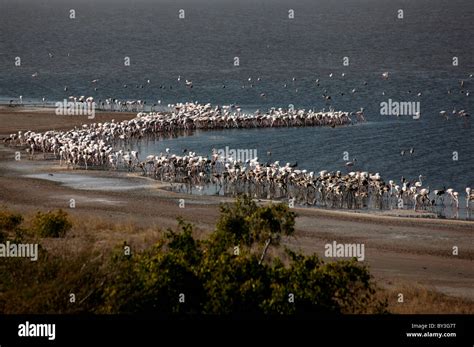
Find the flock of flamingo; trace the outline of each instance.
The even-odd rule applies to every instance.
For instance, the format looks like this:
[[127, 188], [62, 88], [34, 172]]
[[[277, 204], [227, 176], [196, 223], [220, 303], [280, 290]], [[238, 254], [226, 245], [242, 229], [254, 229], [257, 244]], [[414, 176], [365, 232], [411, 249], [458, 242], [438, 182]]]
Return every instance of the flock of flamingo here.
[[[304, 205], [354, 209], [372, 206], [376, 208], [402, 208], [425, 209], [430, 207], [450, 205], [454, 208], [459, 209], [459, 193], [450, 188], [431, 191], [423, 185], [421, 176], [416, 180], [386, 181], [377, 173], [355, 171], [344, 173], [324, 170], [317, 173], [299, 169], [296, 164], [260, 163], [257, 158], [240, 161], [235, 158], [223, 158], [215, 149], [210, 156], [202, 156], [186, 150], [180, 155], [170, 153], [168, 149], [158, 155], [150, 155], [141, 160], [137, 151], [126, 151], [122, 149], [129, 142], [149, 137], [169, 136], [178, 132], [199, 129], [249, 128], [256, 127], [331, 126], [331, 127], [348, 125], [354, 122], [351, 116], [355, 116], [359, 122], [364, 120], [363, 110], [353, 113], [330, 110], [326, 112], [273, 108], [266, 113], [247, 114], [235, 106], [214, 107], [209, 104], [186, 103], [170, 105], [170, 112], [139, 112], [135, 118], [127, 121], [86, 124], [69, 131], [48, 131], [41, 133], [30, 131], [12, 134], [4, 141], [11, 146], [20, 146], [25, 149], [31, 159], [39, 152], [45, 157], [50, 153], [68, 168], [107, 168], [113, 170], [140, 171], [144, 175], [163, 181], [179, 184], [189, 190], [197, 186], [213, 185], [219, 193], [233, 195], [244, 193], [260, 198], [285, 200]], [[468, 187], [465, 191], [465, 203], [468, 210], [474, 200], [474, 191]], [[349, 162], [345, 164], [349, 168], [354, 164]]]

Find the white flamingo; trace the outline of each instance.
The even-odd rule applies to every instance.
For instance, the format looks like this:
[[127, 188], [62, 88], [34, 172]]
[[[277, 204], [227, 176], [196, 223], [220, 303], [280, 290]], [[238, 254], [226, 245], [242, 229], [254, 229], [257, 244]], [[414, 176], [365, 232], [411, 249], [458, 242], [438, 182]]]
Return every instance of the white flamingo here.
[[470, 201], [474, 201], [474, 193], [470, 187], [468, 187], [465, 189], [466, 193], [466, 208], [469, 209]]

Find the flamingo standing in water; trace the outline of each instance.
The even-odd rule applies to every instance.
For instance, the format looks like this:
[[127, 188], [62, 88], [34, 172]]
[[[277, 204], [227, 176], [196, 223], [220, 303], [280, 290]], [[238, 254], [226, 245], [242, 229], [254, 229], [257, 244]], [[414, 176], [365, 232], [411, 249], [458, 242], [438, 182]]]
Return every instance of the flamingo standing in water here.
[[423, 176], [421, 175], [419, 175], [419, 181], [415, 182], [415, 187], [420, 188], [422, 187], [422, 180]]
[[470, 201], [474, 201], [474, 193], [470, 187], [467, 187], [465, 191], [466, 191], [466, 208], [469, 209]]
[[459, 193], [455, 191], [451, 188], [450, 188], [446, 190], [446, 192], [451, 198], [451, 204], [452, 206], [454, 202], [456, 204], [456, 208], [459, 208], [459, 198], [458, 200]]
[[348, 168], [353, 167], [355, 164], [357, 160], [355, 157], [352, 161], [349, 161], [345, 163], [345, 166]]
[[419, 203], [423, 206], [426, 202], [430, 202], [429, 196], [430, 192], [429, 188], [426, 189], [424, 188], [414, 195], [414, 209], [415, 211]]
[[446, 193], [446, 189], [444, 188], [441, 190], [434, 190], [435, 197], [434, 199], [434, 203], [436, 204], [438, 200], [438, 199], [442, 199], [442, 200], [443, 205], [444, 203], [444, 198], [443, 200], [442, 198], [445, 193]]

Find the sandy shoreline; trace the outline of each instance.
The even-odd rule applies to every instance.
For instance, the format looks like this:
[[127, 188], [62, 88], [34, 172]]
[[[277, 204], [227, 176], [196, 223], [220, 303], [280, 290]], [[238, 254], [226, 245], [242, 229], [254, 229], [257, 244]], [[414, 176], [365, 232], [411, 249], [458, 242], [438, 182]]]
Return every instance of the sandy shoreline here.
[[[288, 246], [309, 253], [317, 253], [323, 257], [325, 243], [335, 241], [365, 243], [366, 259], [376, 279], [383, 285], [388, 287], [403, 283], [422, 286], [450, 295], [474, 300], [474, 241], [472, 237], [474, 230], [474, 222], [425, 218], [398, 217], [389, 214], [400, 212], [368, 213], [302, 208], [295, 208], [298, 215], [296, 226], [296, 237], [284, 241]], [[4, 205], [11, 209], [27, 213], [56, 208], [67, 209], [68, 213], [79, 219], [100, 217], [104, 221], [112, 223], [131, 223], [138, 226], [148, 227], [154, 225], [164, 228], [176, 226], [176, 217], [181, 216], [195, 224], [198, 229], [203, 232], [211, 230], [218, 216], [218, 204], [231, 199], [213, 196], [197, 196], [175, 193], [159, 188], [163, 185], [153, 180], [122, 172], [107, 172], [95, 170], [66, 170], [58, 166], [55, 160], [30, 160], [14, 161], [14, 149], [0, 145], [0, 205]], [[85, 123], [133, 118], [134, 113], [98, 112], [95, 119], [89, 120], [85, 117], [57, 116], [48, 111], [42, 112], [36, 110], [1, 108], [0, 113], [0, 137], [19, 130], [30, 130], [69, 129]], [[74, 181], [78, 175], [85, 175], [91, 180], [88, 184], [99, 185], [107, 179], [110, 185], [125, 184], [131, 189], [92, 189], [64, 184], [65, 178]], [[71, 198], [76, 199], [76, 209], [68, 209], [68, 203]], [[459, 255], [452, 256], [452, 246], [459, 246]], [[185, 208], [179, 208], [178, 201], [185, 198]], [[40, 178], [25, 177], [32, 174], [48, 175]], [[413, 211], [401, 212], [409, 216]]]
[[94, 119], [90, 119], [86, 116], [61, 116], [54, 114], [54, 109], [49, 108], [29, 107], [10, 107], [0, 106], [0, 138], [19, 131], [35, 130], [33, 131], [62, 130], [68, 130], [83, 124], [94, 123], [109, 121], [113, 119], [117, 121], [127, 120], [136, 116], [136, 113], [122, 112], [115, 112], [97, 111]]

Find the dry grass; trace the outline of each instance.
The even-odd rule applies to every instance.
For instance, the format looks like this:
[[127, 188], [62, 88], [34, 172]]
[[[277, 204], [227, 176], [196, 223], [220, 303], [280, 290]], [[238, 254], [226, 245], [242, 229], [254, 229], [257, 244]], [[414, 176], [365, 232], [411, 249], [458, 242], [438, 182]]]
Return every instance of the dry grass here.
[[[474, 314], [474, 302], [467, 299], [449, 296], [439, 292], [418, 285], [402, 284], [389, 289], [382, 289], [378, 294], [380, 299], [387, 299], [388, 307], [388, 312], [396, 314]], [[403, 303], [398, 302], [398, 294], [403, 293]]]
[[102, 249], [112, 248], [118, 244], [125, 242], [137, 249], [141, 250], [158, 241], [162, 233], [158, 226], [142, 227], [138, 226], [131, 220], [118, 224], [107, 221], [99, 217], [94, 217], [86, 220], [74, 218], [73, 222], [74, 226], [70, 236], [79, 239], [86, 237], [93, 243], [94, 247]]
[[[73, 290], [81, 297], [88, 297], [91, 286], [85, 284], [91, 282], [97, 285], [103, 279], [94, 277], [105, 264], [114, 249], [126, 243], [131, 246], [132, 250], [137, 252], [154, 244], [162, 237], [163, 233], [157, 225], [146, 227], [139, 226], [131, 219], [119, 224], [97, 216], [85, 218], [79, 216], [69, 215], [74, 228], [63, 238], [50, 238], [40, 239], [34, 235], [29, 236], [30, 240], [35, 239], [45, 248], [50, 256], [54, 257], [44, 264], [40, 261], [32, 267], [22, 262], [9, 268], [20, 274], [23, 280], [23, 285], [10, 287], [10, 289], [0, 294], [0, 310], [6, 313], [47, 312], [53, 312], [55, 305], [59, 305], [62, 312], [92, 312], [93, 306], [87, 301], [73, 308], [69, 306], [66, 301], [69, 290]], [[396, 314], [474, 314], [474, 302], [466, 299], [449, 296], [427, 288], [409, 283], [397, 283], [389, 288], [380, 289], [377, 295], [378, 299], [388, 301], [388, 312]], [[54, 273], [55, 278], [42, 283], [33, 283], [35, 277], [47, 273]], [[286, 256], [282, 251], [269, 248], [268, 257], [278, 256], [285, 262]], [[34, 213], [25, 213], [23, 227], [29, 230]], [[205, 238], [208, 232], [202, 231], [196, 231], [196, 238], [201, 239]], [[404, 293], [404, 303], [398, 303], [398, 293]], [[46, 294], [53, 292], [60, 287], [62, 288], [54, 297], [50, 297]], [[65, 283], [69, 287], [63, 289]], [[32, 301], [31, 297], [38, 297]]]

